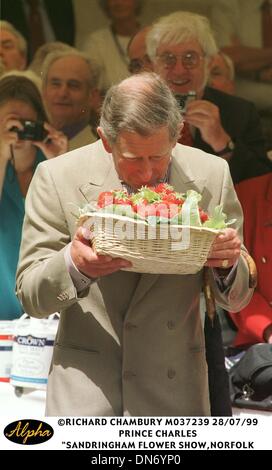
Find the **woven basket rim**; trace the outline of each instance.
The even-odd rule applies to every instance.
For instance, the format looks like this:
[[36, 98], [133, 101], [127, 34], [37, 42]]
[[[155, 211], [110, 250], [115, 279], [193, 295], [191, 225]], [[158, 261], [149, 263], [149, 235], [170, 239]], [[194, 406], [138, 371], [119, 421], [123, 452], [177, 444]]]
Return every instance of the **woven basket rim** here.
[[[88, 212], [81, 215], [78, 220], [79, 225], [85, 225], [90, 218], [98, 217], [107, 219], [111, 219], [118, 220], [131, 223], [131, 224], [137, 224], [146, 226], [150, 226], [146, 220], [136, 219], [132, 219], [131, 217], [123, 216], [118, 214], [102, 212]], [[201, 226], [180, 225], [176, 224], [171, 224], [164, 223], [160, 224], [157, 224], [152, 227], [163, 227], [161, 226], [169, 227], [170, 224], [174, 228], [183, 228], [201, 232], [209, 232], [217, 234], [222, 233], [223, 229], [215, 229], [207, 227]]]

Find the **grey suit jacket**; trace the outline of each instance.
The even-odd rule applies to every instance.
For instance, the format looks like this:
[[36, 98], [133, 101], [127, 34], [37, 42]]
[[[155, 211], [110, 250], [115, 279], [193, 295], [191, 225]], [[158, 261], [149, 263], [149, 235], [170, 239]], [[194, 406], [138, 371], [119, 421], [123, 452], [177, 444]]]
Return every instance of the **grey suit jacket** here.
[[[35, 174], [29, 190], [26, 202], [26, 211], [17, 280], [17, 290], [26, 312], [37, 317], [44, 317], [55, 311], [61, 311], [60, 320], [49, 378], [47, 397], [47, 413], [51, 415], [188, 415], [210, 415], [204, 339], [199, 312], [199, 300], [202, 282], [202, 272], [192, 275], [152, 275], [121, 271], [101, 278], [78, 296], [66, 267], [63, 254], [76, 229], [74, 204], [79, 206], [96, 199], [101, 191], [119, 188], [121, 184], [114, 168], [111, 155], [106, 153], [100, 141], [41, 164]], [[227, 163], [217, 157], [206, 154], [202, 151], [177, 144], [173, 151], [170, 182], [176, 190], [183, 192], [192, 187], [203, 194], [202, 208], [209, 211], [217, 204], [222, 203], [229, 218], [237, 218], [237, 226], [241, 233], [242, 216], [241, 209], [234, 191]], [[215, 283], [214, 288], [217, 302], [227, 310], [238, 311], [248, 303], [252, 294], [248, 287], [248, 274], [247, 267], [242, 258], [239, 262], [235, 280], [227, 293], [220, 292]]]

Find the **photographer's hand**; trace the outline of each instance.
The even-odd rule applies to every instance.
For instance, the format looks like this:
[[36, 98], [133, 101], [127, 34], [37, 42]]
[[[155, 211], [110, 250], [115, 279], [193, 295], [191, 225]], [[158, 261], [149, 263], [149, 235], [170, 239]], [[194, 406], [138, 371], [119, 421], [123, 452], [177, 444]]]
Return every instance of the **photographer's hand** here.
[[60, 155], [68, 151], [68, 140], [64, 133], [60, 131], [58, 131], [53, 127], [47, 123], [44, 123], [44, 127], [48, 133], [44, 141], [33, 141], [32, 143], [36, 146], [42, 150], [47, 159], [50, 159]]
[[199, 129], [203, 140], [212, 147], [215, 153], [220, 152], [228, 143], [232, 138], [227, 134], [222, 126], [219, 109], [215, 104], [205, 100], [196, 100], [188, 103], [185, 115], [185, 119], [190, 125], [194, 126]]
[[0, 199], [2, 192], [3, 184], [6, 172], [6, 168], [9, 160], [11, 159], [11, 155], [10, 146], [18, 141], [18, 136], [16, 132], [9, 130], [14, 126], [21, 129], [23, 127], [20, 121], [13, 116], [14, 115], [9, 114], [1, 121], [0, 126]]
[[9, 114], [1, 121], [0, 126], [0, 159], [7, 161], [11, 159], [10, 149], [10, 145], [15, 144], [19, 141], [17, 132], [10, 129], [15, 128], [22, 130], [23, 126], [21, 122], [13, 115]]

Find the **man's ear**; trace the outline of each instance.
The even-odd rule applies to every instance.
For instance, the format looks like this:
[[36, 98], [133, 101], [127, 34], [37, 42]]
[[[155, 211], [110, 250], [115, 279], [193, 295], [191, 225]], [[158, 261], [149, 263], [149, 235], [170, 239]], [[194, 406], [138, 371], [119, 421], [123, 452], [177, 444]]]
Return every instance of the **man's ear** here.
[[110, 144], [105, 136], [101, 127], [98, 127], [97, 129], [97, 133], [101, 139], [105, 150], [109, 153], [112, 153], [112, 148]]
[[176, 141], [173, 146], [173, 148], [180, 139], [182, 134], [182, 131], [184, 127], [184, 121], [181, 121], [178, 126], [178, 137]]

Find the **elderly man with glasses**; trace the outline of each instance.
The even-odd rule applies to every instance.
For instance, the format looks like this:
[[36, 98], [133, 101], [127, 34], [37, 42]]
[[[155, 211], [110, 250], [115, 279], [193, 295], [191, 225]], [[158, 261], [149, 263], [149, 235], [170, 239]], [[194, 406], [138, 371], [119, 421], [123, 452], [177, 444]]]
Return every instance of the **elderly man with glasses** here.
[[185, 121], [184, 130], [180, 142], [189, 145], [197, 147], [207, 152], [215, 154], [228, 161], [234, 183], [266, 172], [269, 166], [269, 162], [266, 156], [259, 118], [254, 105], [246, 100], [226, 94], [220, 91], [207, 87], [209, 72], [213, 56], [217, 53], [217, 47], [207, 18], [194, 13], [184, 12], [177, 12], [161, 18], [154, 24], [146, 39], [147, 52], [153, 63], [155, 72], [165, 79], [179, 101], [186, 104], [182, 110]]

